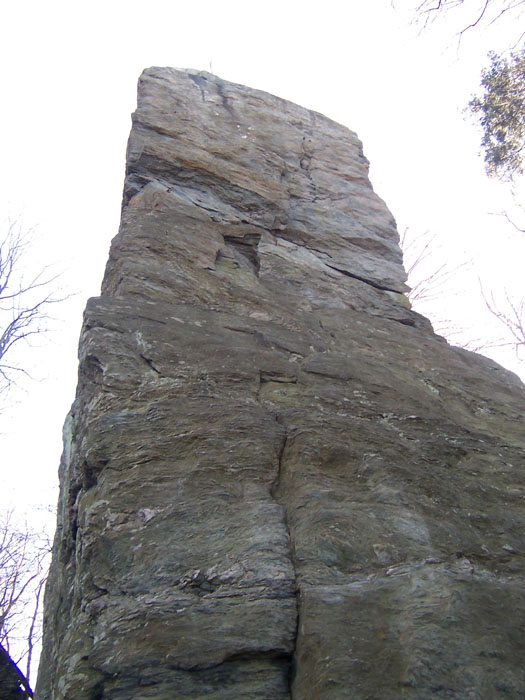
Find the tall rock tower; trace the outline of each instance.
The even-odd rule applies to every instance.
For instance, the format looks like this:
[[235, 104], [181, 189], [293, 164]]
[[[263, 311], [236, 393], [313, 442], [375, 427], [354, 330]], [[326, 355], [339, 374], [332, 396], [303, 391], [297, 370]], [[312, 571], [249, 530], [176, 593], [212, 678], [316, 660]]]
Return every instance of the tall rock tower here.
[[153, 67], [142, 74], [129, 144], [121, 226], [112, 246], [100, 297], [88, 301], [81, 339], [78, 393], [66, 423], [57, 534], [46, 597], [44, 646], [37, 692], [38, 700], [492, 700], [525, 698], [525, 547], [524, 390], [517, 378], [486, 358], [448, 346], [409, 305], [394, 219], [371, 187], [360, 142], [352, 132], [322, 116], [281, 99], [198, 72]]

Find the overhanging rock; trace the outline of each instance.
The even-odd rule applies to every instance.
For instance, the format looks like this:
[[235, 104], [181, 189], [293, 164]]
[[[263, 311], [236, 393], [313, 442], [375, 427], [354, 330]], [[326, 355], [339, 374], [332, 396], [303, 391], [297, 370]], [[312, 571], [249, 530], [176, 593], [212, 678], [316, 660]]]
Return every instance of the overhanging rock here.
[[39, 700], [178, 700], [194, 698], [282, 700], [519, 699], [525, 697], [524, 659], [524, 391], [519, 379], [490, 360], [447, 345], [407, 303], [404, 271], [394, 219], [369, 184], [367, 163], [356, 135], [325, 117], [278, 98], [200, 72], [151, 67], [142, 74], [129, 144], [121, 228], [112, 245], [101, 296], [88, 302], [81, 339], [78, 393], [66, 423], [57, 537], [46, 597], [44, 646], [37, 692]]

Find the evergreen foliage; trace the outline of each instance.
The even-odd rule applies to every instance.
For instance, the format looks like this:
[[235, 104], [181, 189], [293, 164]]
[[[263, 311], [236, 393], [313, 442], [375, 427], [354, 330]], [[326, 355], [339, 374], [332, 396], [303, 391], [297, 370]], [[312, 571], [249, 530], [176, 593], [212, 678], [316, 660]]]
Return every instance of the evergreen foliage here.
[[489, 52], [490, 66], [482, 72], [481, 84], [484, 90], [483, 95], [473, 97], [469, 104], [470, 111], [478, 117], [483, 131], [482, 145], [485, 155], [485, 162], [487, 174], [492, 177], [497, 177], [503, 180], [512, 180], [515, 176], [523, 173], [523, 162], [525, 155], [525, 49], [518, 53], [511, 53], [509, 58]]

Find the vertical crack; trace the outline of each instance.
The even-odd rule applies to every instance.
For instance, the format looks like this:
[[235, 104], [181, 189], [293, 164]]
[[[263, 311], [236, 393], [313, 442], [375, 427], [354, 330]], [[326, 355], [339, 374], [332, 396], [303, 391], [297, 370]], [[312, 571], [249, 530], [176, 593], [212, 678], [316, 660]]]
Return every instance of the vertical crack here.
[[[276, 415], [275, 419], [283, 428], [284, 432], [277, 456], [277, 474], [272, 484], [270, 491], [273, 498], [282, 506], [284, 506], [279, 499], [279, 490], [281, 481], [283, 457], [286, 447], [288, 439], [288, 431], [286, 426], [280, 417]], [[288, 523], [286, 518], [286, 523], [288, 528]], [[285, 509], [285, 517], [286, 515], [286, 507]]]
[[220, 96], [224, 109], [235, 119], [235, 114], [231, 105], [231, 98], [225, 94], [224, 85], [218, 78], [215, 83], [218, 95]]
[[282, 427], [284, 431], [277, 455], [277, 474], [271, 486], [270, 491], [272, 498], [283, 508], [285, 525], [288, 537], [289, 555], [294, 574], [294, 582], [295, 604], [296, 610], [294, 640], [293, 641], [293, 652], [290, 656], [288, 679], [288, 686], [290, 697], [292, 699], [292, 687], [295, 675], [296, 661], [296, 653], [299, 624], [300, 611], [299, 604], [299, 593], [297, 583], [297, 571], [295, 549], [289, 522], [287, 506], [282, 497], [281, 490], [281, 482], [283, 475], [283, 468], [288, 440], [289, 436], [288, 429], [285, 422], [281, 416], [276, 415], [275, 419]]
[[310, 169], [313, 153], [311, 146], [312, 139], [310, 138], [303, 137], [302, 142], [302, 152], [300, 158], [300, 166], [302, 170], [306, 171], [307, 176], [311, 179]]
[[315, 200], [316, 196], [317, 188], [313, 180], [311, 169], [311, 165], [313, 157], [313, 153], [312, 138], [304, 136], [302, 140], [302, 152], [300, 156], [300, 162], [299, 160], [300, 167], [304, 172], [309, 181], [309, 188], [312, 199]]

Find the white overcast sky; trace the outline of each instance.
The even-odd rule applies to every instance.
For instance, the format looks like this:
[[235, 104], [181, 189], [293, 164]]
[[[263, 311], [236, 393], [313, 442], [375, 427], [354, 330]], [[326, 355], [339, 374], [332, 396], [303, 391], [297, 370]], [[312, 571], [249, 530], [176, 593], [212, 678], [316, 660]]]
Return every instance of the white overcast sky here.
[[[487, 292], [507, 290], [522, 299], [525, 240], [495, 214], [510, 204], [509, 188], [486, 179], [479, 152], [479, 131], [461, 112], [477, 87], [488, 49], [502, 50], [516, 40], [517, 19], [467, 32], [458, 51], [456, 33], [470, 18], [451, 13], [422, 35], [409, 21], [415, 0], [379, 0], [285, 0], [264, 2], [148, 0], [93, 0], [84, 3], [71, 0], [0, 0], [1, 105], [0, 114], [0, 215], [21, 218], [25, 226], [37, 228], [32, 265], [49, 264], [62, 273], [61, 287], [77, 296], [53, 310], [58, 319], [42, 347], [31, 349], [23, 359], [36, 379], [24, 383], [25, 391], [14, 392], [0, 414], [1, 508], [10, 503], [31, 509], [55, 503], [62, 423], [74, 396], [76, 380], [76, 349], [85, 299], [98, 294], [111, 239], [118, 230], [126, 148], [139, 74], [146, 66], [157, 65], [211, 70], [224, 79], [262, 89], [326, 114], [358, 133], [371, 164], [371, 183], [395, 215], [401, 232], [407, 227], [414, 237], [427, 231], [436, 236], [434, 265], [446, 262], [452, 269], [471, 259], [470, 268], [453, 276], [428, 312], [446, 318], [472, 338], [499, 333], [483, 310], [478, 276]], [[501, 362], [518, 370], [511, 352], [496, 351]]]

